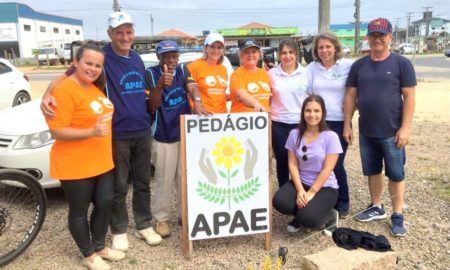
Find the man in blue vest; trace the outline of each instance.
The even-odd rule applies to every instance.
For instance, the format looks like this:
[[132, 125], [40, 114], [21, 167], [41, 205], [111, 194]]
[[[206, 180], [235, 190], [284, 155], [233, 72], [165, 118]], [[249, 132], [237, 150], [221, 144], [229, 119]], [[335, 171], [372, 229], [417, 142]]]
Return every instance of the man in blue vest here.
[[173, 198], [174, 183], [177, 191], [178, 213], [180, 217], [181, 190], [180, 187], [181, 181], [180, 158], [179, 147], [180, 149], [180, 115], [191, 114], [191, 107], [188, 98], [190, 96], [194, 104], [194, 111], [199, 114], [204, 115], [208, 114], [202, 105], [200, 93], [195, 82], [186, 66], [182, 64], [178, 64], [179, 54], [179, 49], [177, 43], [171, 40], [160, 41], [156, 51], [160, 65], [146, 69], [146, 83], [150, 89], [150, 111], [155, 114], [152, 130], [153, 139], [152, 146], [152, 161], [155, 167], [155, 173], [154, 177], [156, 182], [155, 193], [155, 202], [153, 208], [153, 214], [156, 220], [156, 232], [163, 237], [167, 237], [171, 234], [171, 230], [169, 222], [171, 209]]

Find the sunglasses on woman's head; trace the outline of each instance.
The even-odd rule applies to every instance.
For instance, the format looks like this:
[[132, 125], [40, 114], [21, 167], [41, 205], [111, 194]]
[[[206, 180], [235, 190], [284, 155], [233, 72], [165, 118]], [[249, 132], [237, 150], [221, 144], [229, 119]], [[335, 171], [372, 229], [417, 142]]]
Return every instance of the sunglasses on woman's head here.
[[303, 161], [307, 161], [308, 159], [307, 155], [306, 154], [307, 150], [307, 146], [305, 144], [301, 149], [304, 154], [302, 157]]

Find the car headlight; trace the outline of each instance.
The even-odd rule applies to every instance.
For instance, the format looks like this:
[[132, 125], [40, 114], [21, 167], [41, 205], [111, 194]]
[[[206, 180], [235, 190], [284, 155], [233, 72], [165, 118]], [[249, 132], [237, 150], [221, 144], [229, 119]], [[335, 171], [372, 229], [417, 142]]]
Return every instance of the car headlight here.
[[13, 149], [17, 150], [20, 149], [33, 149], [45, 146], [53, 142], [53, 138], [52, 138], [49, 130], [45, 130], [47, 131], [44, 131], [32, 134], [26, 135], [21, 136], [14, 146]]

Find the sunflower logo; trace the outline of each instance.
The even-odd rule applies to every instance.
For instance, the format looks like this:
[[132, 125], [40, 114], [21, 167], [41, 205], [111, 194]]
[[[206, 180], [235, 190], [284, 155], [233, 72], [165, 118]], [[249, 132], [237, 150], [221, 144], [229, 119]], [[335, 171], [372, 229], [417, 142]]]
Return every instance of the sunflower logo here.
[[223, 137], [216, 143], [212, 153], [215, 158], [215, 163], [219, 166], [223, 165], [226, 169], [230, 170], [234, 164], [239, 164], [242, 159], [242, 155], [244, 154], [244, 150], [240, 141], [235, 139], [235, 137], [231, 137], [229, 138]]

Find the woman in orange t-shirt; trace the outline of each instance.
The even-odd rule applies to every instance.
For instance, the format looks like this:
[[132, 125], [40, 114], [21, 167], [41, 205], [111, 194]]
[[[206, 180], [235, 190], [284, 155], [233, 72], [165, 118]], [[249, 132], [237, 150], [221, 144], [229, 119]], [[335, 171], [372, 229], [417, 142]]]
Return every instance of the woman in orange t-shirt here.
[[[50, 173], [53, 178], [59, 179], [64, 190], [69, 206], [68, 222], [70, 232], [83, 256], [83, 264], [90, 269], [109, 269], [108, 265], [103, 259], [114, 261], [119, 260], [125, 257], [125, 253], [105, 247], [105, 239], [109, 224], [113, 195], [113, 170], [111, 126], [112, 113], [114, 109], [112, 104], [99, 88], [104, 89], [105, 85], [105, 76], [103, 72], [104, 52], [100, 47], [92, 44], [85, 44], [78, 49], [74, 62], [75, 72], [59, 83], [52, 92], [57, 104], [55, 118], [45, 118], [55, 142], [52, 147], [50, 155]], [[91, 202], [95, 205], [89, 222], [87, 216], [89, 207]]]
[[252, 40], [247, 40], [241, 48], [240, 51], [240, 56], [241, 66], [233, 72], [230, 82], [230, 91], [232, 103], [231, 108], [231, 112], [269, 112], [269, 104], [271, 95], [270, 80], [266, 71], [258, 67], [257, 64], [262, 56], [261, 48]]
[[202, 97], [197, 98], [194, 102], [201, 102], [205, 109], [210, 113], [227, 113], [227, 105], [226, 107], [227, 100], [226, 93], [228, 77], [229, 75], [226, 67], [224, 64], [224, 37], [216, 33], [211, 33], [206, 37], [204, 45], [204, 56], [188, 65], [188, 68], [193, 78], [196, 82]]

